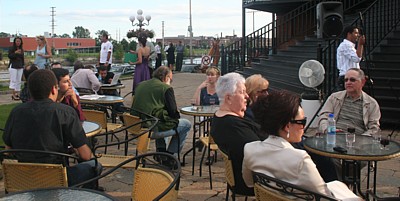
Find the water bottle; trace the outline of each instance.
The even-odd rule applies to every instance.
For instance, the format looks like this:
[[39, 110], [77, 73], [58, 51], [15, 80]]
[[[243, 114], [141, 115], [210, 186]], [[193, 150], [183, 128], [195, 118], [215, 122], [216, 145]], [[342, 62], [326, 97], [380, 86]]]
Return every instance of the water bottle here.
[[102, 78], [100, 74], [98, 75], [98, 79], [101, 83], [102, 79]]
[[327, 144], [330, 145], [335, 145], [336, 141], [336, 123], [334, 118], [334, 114], [332, 113], [330, 113], [328, 117], [328, 121], [327, 134]]

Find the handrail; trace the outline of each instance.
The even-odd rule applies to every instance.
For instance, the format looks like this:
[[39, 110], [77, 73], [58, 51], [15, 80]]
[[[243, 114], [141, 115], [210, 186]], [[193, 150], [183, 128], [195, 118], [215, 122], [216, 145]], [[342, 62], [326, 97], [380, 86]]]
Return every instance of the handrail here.
[[[285, 44], [308, 35], [315, 35], [313, 30], [316, 30], [316, 14], [315, 9], [318, 3], [322, 2], [323, 0], [312, 0], [301, 5], [292, 11], [282, 16], [261, 28], [247, 35], [246, 37], [234, 42], [226, 47], [222, 46], [221, 49], [222, 74], [238, 70], [242, 70], [246, 63], [251, 61], [254, 58], [261, 56], [267, 56], [271, 54], [276, 54], [278, 48]], [[343, 4], [344, 12], [359, 4], [369, 0], [339, 0]], [[243, 5], [247, 4], [251, 2], [256, 2], [253, 0], [243, 0]], [[338, 1], [338, 0], [325, 0], [326, 1]]]

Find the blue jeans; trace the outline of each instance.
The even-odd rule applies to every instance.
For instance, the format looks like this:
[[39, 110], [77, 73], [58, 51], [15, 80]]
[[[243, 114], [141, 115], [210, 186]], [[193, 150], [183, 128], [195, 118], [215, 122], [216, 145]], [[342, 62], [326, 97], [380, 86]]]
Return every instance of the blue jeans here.
[[[164, 148], [166, 148], [167, 141], [168, 137], [172, 136], [172, 138], [170, 141], [167, 151], [171, 153], [177, 153], [181, 151], [185, 143], [187, 135], [190, 130], [192, 126], [190, 121], [186, 119], [179, 119], [179, 122], [177, 127], [177, 131], [179, 135], [180, 144], [179, 151], [178, 148], [178, 139], [176, 135], [175, 129], [164, 131], [158, 132], [160, 131], [154, 131], [154, 132], [151, 137], [152, 138], [156, 139], [156, 145], [157, 149]], [[158, 139], [159, 138], [165, 138], [163, 139]]]
[[[85, 181], [97, 176], [101, 174], [102, 169], [102, 165], [99, 163], [97, 163], [97, 168], [94, 160], [89, 160], [87, 161], [81, 162], [73, 166], [67, 167], [68, 186], [71, 186]], [[94, 182], [89, 183], [82, 186], [84, 188], [95, 189], [97, 186], [98, 181], [94, 181]]]

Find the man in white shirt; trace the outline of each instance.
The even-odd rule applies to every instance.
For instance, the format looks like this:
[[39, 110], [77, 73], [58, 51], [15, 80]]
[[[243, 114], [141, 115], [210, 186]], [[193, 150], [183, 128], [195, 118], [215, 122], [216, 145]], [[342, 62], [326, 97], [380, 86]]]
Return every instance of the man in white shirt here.
[[160, 65], [161, 67], [162, 57], [161, 46], [161, 42], [160, 43], [159, 41], [155, 47], [156, 55], [157, 53], [156, 62], [155, 69], [157, 69]]
[[[363, 49], [365, 42], [365, 36], [361, 36], [357, 27], [353, 26], [348, 26], [344, 28], [343, 33], [344, 40], [339, 46], [337, 50], [337, 67], [339, 71], [339, 77], [337, 81], [337, 91], [344, 90], [344, 77], [348, 69], [353, 68], [360, 68], [359, 63], [362, 59]], [[355, 45], [358, 41], [357, 48], [356, 50]]]
[[102, 33], [104, 34], [101, 37], [102, 45], [101, 43], [100, 57], [98, 65], [99, 67], [104, 66], [106, 67], [108, 71], [110, 70], [112, 62], [112, 58], [113, 46], [111, 42], [109, 41], [108, 40], [108, 36], [106, 33]]

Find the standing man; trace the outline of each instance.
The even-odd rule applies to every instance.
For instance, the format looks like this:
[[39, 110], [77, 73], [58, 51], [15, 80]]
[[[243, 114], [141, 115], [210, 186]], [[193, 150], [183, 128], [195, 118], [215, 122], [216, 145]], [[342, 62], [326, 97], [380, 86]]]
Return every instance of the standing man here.
[[161, 66], [162, 58], [161, 46], [161, 42], [158, 42], [156, 46], [155, 47], [156, 55], [157, 53], [156, 62], [155, 69], [156, 69]]
[[112, 57], [113, 47], [112, 43], [108, 40], [108, 35], [105, 33], [103, 33], [101, 37], [101, 43], [102, 41], [100, 53], [99, 62], [98, 66], [101, 67], [103, 66], [107, 68], [108, 72], [110, 70], [112, 62]]
[[[337, 50], [337, 68], [339, 71], [339, 77], [337, 81], [337, 90], [339, 91], [344, 90], [344, 77], [347, 71], [351, 68], [360, 68], [359, 64], [362, 58], [365, 41], [365, 36], [361, 36], [357, 27], [353, 26], [348, 26], [344, 28], [343, 33], [344, 40], [339, 46]], [[357, 50], [355, 47], [357, 42]]]
[[[18, 105], [13, 109], [8, 118], [5, 128], [3, 139], [6, 145], [6, 149], [30, 149], [50, 151], [66, 153], [70, 144], [75, 148], [79, 156], [84, 161], [72, 166], [67, 167], [68, 186], [83, 182], [96, 176], [101, 172], [101, 164], [96, 165], [95, 161], [91, 159], [93, 155], [88, 145], [88, 141], [77, 114], [72, 107], [56, 102], [58, 94], [58, 83], [53, 71], [43, 69], [33, 72], [28, 79], [28, 86], [33, 101]], [[49, 163], [62, 163], [59, 158], [49, 157], [44, 158], [34, 157], [27, 158], [19, 158], [28, 162]], [[97, 188], [97, 181], [83, 186], [87, 188]]]
[[183, 61], [184, 46], [182, 45], [182, 41], [179, 41], [179, 42], [176, 48], [177, 55], [176, 62], [176, 71], [180, 72], [182, 67]]
[[[176, 102], [173, 89], [171, 85], [173, 75], [171, 70], [165, 66], [161, 66], [154, 71], [153, 78], [149, 80], [140, 83], [135, 90], [135, 99], [132, 105], [132, 108], [154, 116], [160, 119], [154, 130], [151, 137], [156, 139], [156, 147], [158, 152], [167, 152], [175, 154], [179, 153], [182, 149], [191, 126], [191, 122], [186, 119], [181, 118], [177, 108]], [[172, 137], [168, 146], [166, 141], [171, 135]], [[179, 138], [175, 135], [177, 131]], [[180, 147], [178, 147], [178, 139], [179, 143]]]

